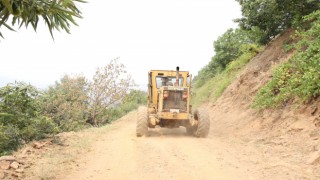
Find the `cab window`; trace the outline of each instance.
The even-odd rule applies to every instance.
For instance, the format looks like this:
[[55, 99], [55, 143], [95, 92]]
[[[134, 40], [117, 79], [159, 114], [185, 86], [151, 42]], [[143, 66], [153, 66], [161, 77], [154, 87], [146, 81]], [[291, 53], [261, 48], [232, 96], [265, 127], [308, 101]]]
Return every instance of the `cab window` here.
[[[159, 88], [163, 86], [174, 86], [176, 82], [176, 77], [172, 76], [168, 77], [158, 76], [156, 78], [156, 84], [157, 88]], [[179, 86], [183, 86], [183, 79], [185, 78], [181, 77], [179, 79]]]

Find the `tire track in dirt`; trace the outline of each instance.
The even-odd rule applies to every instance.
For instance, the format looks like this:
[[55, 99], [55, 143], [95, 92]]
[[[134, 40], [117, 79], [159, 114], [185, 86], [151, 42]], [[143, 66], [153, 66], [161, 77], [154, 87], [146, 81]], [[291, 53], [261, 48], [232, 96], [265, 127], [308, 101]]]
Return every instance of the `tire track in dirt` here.
[[184, 128], [174, 129], [166, 129], [158, 128], [150, 130], [148, 137], [137, 138], [135, 135], [136, 112], [132, 112], [120, 121], [112, 125], [113, 129], [104, 135], [93, 147], [89, 153], [81, 156], [78, 161], [79, 167], [74, 168], [74, 170], [66, 174], [62, 174], [59, 179], [124, 179], [217, 179], [239, 179], [239, 177], [246, 177], [241, 172], [235, 168], [220, 164], [221, 162], [219, 159], [221, 155], [217, 153], [217, 149], [224, 148], [219, 144], [212, 143], [213, 139], [196, 138], [192, 136], [187, 136]]

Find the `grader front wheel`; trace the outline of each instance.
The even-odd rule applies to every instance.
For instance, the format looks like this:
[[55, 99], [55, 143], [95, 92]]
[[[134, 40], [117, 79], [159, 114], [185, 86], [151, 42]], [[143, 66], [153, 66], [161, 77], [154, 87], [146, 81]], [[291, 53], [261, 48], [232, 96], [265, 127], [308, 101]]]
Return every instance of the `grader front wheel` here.
[[139, 107], [137, 116], [136, 133], [137, 137], [140, 137], [146, 134], [148, 130], [148, 121], [147, 108], [145, 107]]
[[209, 116], [206, 110], [202, 109], [199, 109], [194, 112], [194, 119], [198, 121], [198, 125], [195, 132], [195, 136], [200, 137], [207, 137], [209, 133], [210, 125], [210, 121]]

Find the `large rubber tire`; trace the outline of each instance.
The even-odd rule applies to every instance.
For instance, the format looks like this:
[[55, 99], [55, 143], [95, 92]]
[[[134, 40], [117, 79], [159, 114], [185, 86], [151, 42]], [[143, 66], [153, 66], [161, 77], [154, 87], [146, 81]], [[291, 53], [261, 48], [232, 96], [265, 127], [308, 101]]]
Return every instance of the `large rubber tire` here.
[[200, 137], [207, 137], [209, 133], [210, 127], [210, 121], [208, 113], [205, 109], [199, 109], [194, 112], [194, 119], [198, 121], [198, 125], [195, 134], [195, 136]]
[[136, 133], [137, 137], [140, 137], [144, 135], [148, 132], [148, 125], [147, 108], [142, 106], [138, 108], [137, 120], [136, 129]]

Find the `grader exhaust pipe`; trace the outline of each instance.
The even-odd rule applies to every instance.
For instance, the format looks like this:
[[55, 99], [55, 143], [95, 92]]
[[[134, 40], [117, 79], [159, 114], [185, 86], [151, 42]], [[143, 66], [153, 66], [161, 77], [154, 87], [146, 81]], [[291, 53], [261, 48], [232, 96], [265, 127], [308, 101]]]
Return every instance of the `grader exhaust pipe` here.
[[178, 86], [179, 86], [179, 66], [177, 66], [176, 69], [176, 81], [175, 85]]

